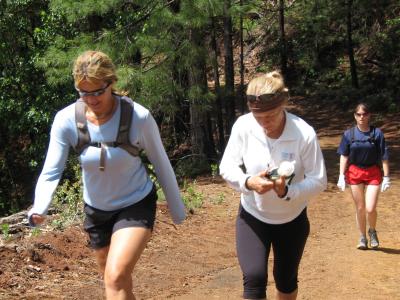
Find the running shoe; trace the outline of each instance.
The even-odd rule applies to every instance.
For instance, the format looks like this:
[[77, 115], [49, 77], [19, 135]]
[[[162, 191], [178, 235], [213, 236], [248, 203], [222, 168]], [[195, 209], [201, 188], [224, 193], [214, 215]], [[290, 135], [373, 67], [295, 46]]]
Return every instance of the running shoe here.
[[368, 249], [368, 241], [366, 237], [365, 236], [361, 236], [359, 242], [357, 246], [357, 249], [364, 250]]
[[377, 233], [375, 229], [371, 229], [371, 227], [368, 231], [368, 232], [370, 239], [370, 245], [372, 249], [375, 249], [379, 247], [379, 241], [377, 235]]

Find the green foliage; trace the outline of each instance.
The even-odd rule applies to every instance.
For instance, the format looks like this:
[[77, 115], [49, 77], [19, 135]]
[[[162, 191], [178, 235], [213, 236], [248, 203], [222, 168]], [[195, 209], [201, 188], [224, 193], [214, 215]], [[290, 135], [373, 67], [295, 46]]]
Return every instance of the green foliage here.
[[225, 201], [225, 194], [222, 192], [218, 194], [217, 197], [211, 199], [211, 201], [212, 203], [220, 205], [221, 204]]
[[163, 202], [161, 201], [166, 201], [166, 198], [162, 189], [158, 187], [157, 192], [158, 201]]
[[157, 192], [158, 201], [165, 201], [166, 199], [162, 189], [157, 179], [154, 167], [149, 161], [146, 156], [142, 153], [142, 155], [141, 153], [142, 161], [146, 166], [147, 171], [150, 177], [156, 188]]
[[212, 177], [216, 177], [219, 173], [219, 165], [217, 163], [213, 163], [212, 165], [211, 163], [211, 173]]
[[222, 8], [223, 1], [213, 0], [199, 0], [195, 1], [187, 0], [183, 0], [181, 6], [181, 12], [179, 15], [179, 21], [186, 27], [199, 29], [207, 25], [210, 21], [209, 17], [213, 16], [222, 15]]
[[54, 0], [50, 2], [52, 11], [63, 11], [67, 17], [69, 22], [79, 22], [83, 18], [89, 15], [98, 15], [103, 16], [105, 15], [116, 7], [122, 8], [123, 1], [119, 0], [104, 0], [100, 1], [94, 0], [87, 0], [78, 2], [73, 0]]
[[194, 178], [202, 174], [209, 174], [210, 170], [210, 166], [208, 162], [208, 161], [200, 159], [198, 156], [189, 155], [191, 156], [184, 157], [179, 160], [175, 165], [174, 168], [176, 176], [177, 176], [178, 182], [182, 183], [187, 178]]
[[83, 219], [83, 192], [81, 180], [80, 165], [75, 161], [70, 162], [71, 167], [71, 171], [74, 176], [69, 179], [65, 179], [62, 184], [59, 185], [54, 196], [54, 207], [59, 216], [53, 220], [52, 224], [55, 228], [60, 229], [64, 228], [67, 226]]
[[197, 209], [202, 207], [204, 200], [204, 195], [200, 192], [196, 190], [196, 181], [191, 182], [193, 183], [188, 183], [185, 181], [183, 189], [183, 201], [185, 205], [186, 208], [192, 213]]
[[0, 209], [0, 215], [5, 215], [16, 212], [30, 204], [36, 180], [31, 180], [37, 176], [38, 169], [42, 166], [45, 151], [48, 140], [49, 126], [56, 110], [65, 104], [65, 98], [69, 98], [63, 86], [59, 86], [55, 89], [47, 85], [43, 72], [37, 66], [38, 59], [57, 33], [62, 35], [68, 31], [61, 25], [62, 21], [58, 14], [48, 12], [47, 1], [26, 0], [24, 1], [1, 1], [0, 16], [0, 34], [2, 38], [0, 44], [0, 142], [2, 146], [0, 150]]
[[40, 235], [41, 233], [41, 229], [38, 227], [34, 227], [33, 229], [32, 227], [30, 231], [31, 235], [31, 236], [36, 237]]
[[10, 238], [10, 234], [9, 231], [10, 227], [9, 224], [5, 223], [1, 225], [1, 229], [3, 238], [4, 240], [8, 240]]

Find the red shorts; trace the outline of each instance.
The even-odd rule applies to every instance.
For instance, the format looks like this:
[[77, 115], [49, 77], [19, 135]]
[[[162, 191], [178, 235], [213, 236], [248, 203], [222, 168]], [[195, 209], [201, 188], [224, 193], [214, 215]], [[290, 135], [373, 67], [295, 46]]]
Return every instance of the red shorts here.
[[357, 185], [363, 183], [367, 185], [377, 185], [381, 184], [382, 180], [382, 174], [381, 169], [377, 166], [372, 166], [364, 169], [364, 168], [357, 167], [356, 165], [350, 165], [345, 174], [346, 182], [347, 184], [352, 185]]

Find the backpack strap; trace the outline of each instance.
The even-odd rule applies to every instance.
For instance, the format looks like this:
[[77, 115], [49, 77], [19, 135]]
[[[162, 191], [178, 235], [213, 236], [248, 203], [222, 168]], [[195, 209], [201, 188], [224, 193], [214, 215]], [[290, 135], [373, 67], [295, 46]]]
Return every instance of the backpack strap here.
[[77, 99], [75, 106], [75, 120], [78, 133], [78, 141], [74, 149], [79, 156], [88, 146], [91, 146], [101, 148], [100, 155], [100, 162], [99, 167], [100, 171], [104, 171], [105, 167], [105, 155], [106, 157], [105, 148], [106, 146], [113, 147], [119, 147], [123, 149], [133, 156], [140, 156], [140, 149], [130, 143], [129, 134], [133, 116], [133, 108], [134, 102], [122, 97], [121, 96], [120, 101], [121, 109], [120, 120], [117, 138], [115, 142], [91, 142], [91, 140], [87, 124], [86, 113], [87, 107], [85, 103], [82, 99]]
[[[369, 141], [375, 144], [376, 139], [375, 138], [375, 126], [370, 125]], [[350, 129], [350, 133], [351, 143], [355, 142], [355, 126]]]
[[78, 99], [75, 104], [75, 118], [76, 126], [78, 133], [78, 140], [77, 144], [74, 148], [74, 149], [79, 156], [82, 153], [84, 149], [88, 147], [91, 141], [90, 135], [88, 130], [86, 116], [86, 112], [87, 108], [85, 103], [82, 99]]
[[354, 126], [350, 129], [350, 133], [351, 141], [349, 142], [353, 143], [355, 139], [354, 136], [355, 138], [355, 126]]
[[376, 139], [375, 138], [375, 126], [370, 126], [371, 130], [370, 131], [370, 141], [375, 144]]
[[120, 106], [121, 104], [121, 113], [120, 118], [119, 129], [116, 141], [116, 145], [121, 148], [125, 150], [133, 156], [139, 156], [140, 152], [139, 148], [131, 144], [129, 137], [130, 129], [132, 122], [134, 107], [134, 103], [123, 97], [121, 97]]

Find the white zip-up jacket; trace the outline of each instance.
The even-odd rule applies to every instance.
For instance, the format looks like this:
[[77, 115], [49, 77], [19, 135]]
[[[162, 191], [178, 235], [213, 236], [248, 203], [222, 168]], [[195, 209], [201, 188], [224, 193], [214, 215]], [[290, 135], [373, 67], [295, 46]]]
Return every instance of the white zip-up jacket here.
[[[280, 137], [270, 146], [263, 129], [251, 113], [239, 117], [233, 126], [231, 134], [220, 165], [220, 173], [230, 186], [241, 192], [241, 204], [246, 211], [263, 222], [271, 224], [281, 224], [289, 222], [296, 218], [304, 209], [311, 198], [324, 190], [327, 184], [327, 177], [322, 153], [314, 129], [299, 117], [285, 111], [286, 121], [284, 129]], [[282, 161], [294, 162], [295, 168], [295, 175], [289, 187], [285, 198], [279, 198], [273, 190], [260, 194], [245, 187], [246, 178], [263, 171], [277, 168]]]

